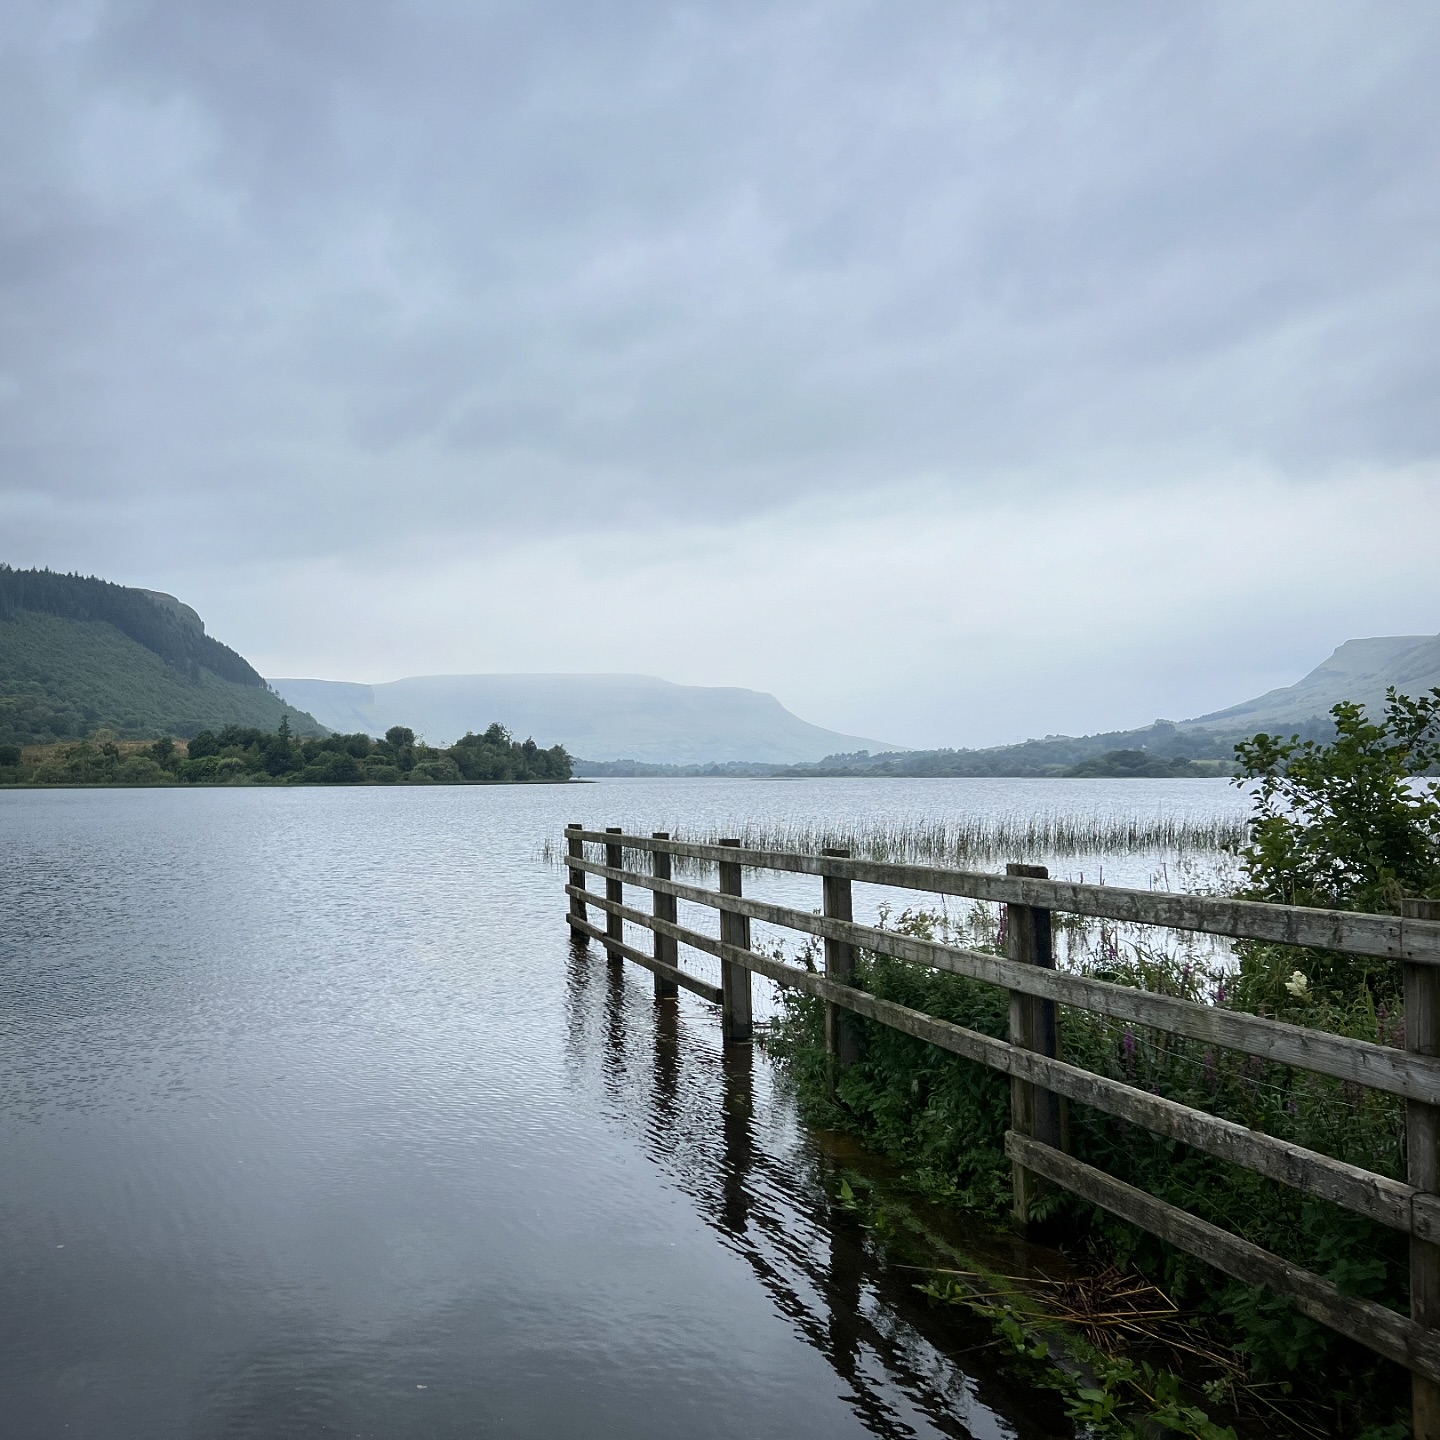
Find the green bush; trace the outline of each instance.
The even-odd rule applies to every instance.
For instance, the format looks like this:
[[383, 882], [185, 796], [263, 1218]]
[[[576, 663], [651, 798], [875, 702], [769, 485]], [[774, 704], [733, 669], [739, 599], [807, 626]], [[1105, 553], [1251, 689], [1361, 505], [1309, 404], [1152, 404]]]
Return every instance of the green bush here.
[[[1335, 739], [1327, 743], [1261, 734], [1235, 747], [1244, 780], [1257, 783], [1250, 842], [1241, 854], [1246, 879], [1241, 898], [1379, 913], [1397, 913], [1404, 898], [1440, 896], [1440, 799], [1436, 781], [1415, 780], [1440, 762], [1440, 687], [1418, 698], [1399, 696], [1392, 687], [1380, 719], [1372, 720], [1353, 703], [1334, 706]], [[1296, 988], [1340, 1007], [1398, 1008], [1401, 984], [1399, 967], [1384, 959], [1247, 942], [1236, 946], [1240, 962], [1235, 988], [1240, 1007], [1268, 1014], [1287, 1007]]]
[[[1242, 852], [1246, 898], [1393, 913], [1407, 895], [1440, 895], [1440, 803], [1436, 783], [1413, 780], [1440, 760], [1439, 689], [1417, 700], [1389, 693], [1383, 716], [1373, 721], [1353, 704], [1334, 707], [1335, 737], [1329, 742], [1259, 736], [1236, 747], [1243, 778], [1257, 783], [1250, 842]], [[771, 1044], [789, 1068], [812, 1116], [857, 1135], [902, 1164], [911, 1182], [928, 1194], [999, 1220], [1009, 1211], [1012, 1185], [1002, 1139], [1009, 1122], [1009, 1082], [997, 1072], [863, 1020], [864, 1056], [827, 1091], [821, 1003], [786, 991]], [[1396, 1097], [1063, 1006], [1058, 1017], [1061, 1055], [1073, 1064], [1396, 1179], [1404, 1175], [1404, 1106]], [[1070, 1146], [1080, 1159], [1328, 1278], [1343, 1292], [1403, 1307], [1409, 1302], [1407, 1242], [1397, 1232], [1085, 1106], [1069, 1107]], [[1277, 1296], [1230, 1281], [1196, 1260], [1058, 1189], [1050, 1189], [1034, 1211], [1068, 1241], [1153, 1278], [1247, 1360], [1253, 1376], [1313, 1390], [1321, 1374], [1339, 1434], [1394, 1422], [1409, 1392], [1406, 1377], [1373, 1354], [1299, 1315]], [[1238, 966], [1208, 970], [1138, 943], [1121, 944], [1113, 927], [1100, 926], [1098, 943], [1077, 969], [1107, 980], [1389, 1045], [1404, 1044], [1398, 967], [1383, 960], [1251, 943], [1237, 944]], [[992, 1036], [1008, 1035], [1008, 998], [1003, 990], [878, 954], [859, 957], [856, 984], [869, 992]], [[976, 913], [959, 922], [915, 910], [899, 916], [896, 931], [976, 948], [999, 948]]]
[[[1010, 1117], [1009, 1081], [997, 1072], [885, 1027], [862, 1020], [863, 1059], [838, 1077], [834, 1099], [827, 1095], [822, 1003], [787, 990], [771, 1042], [796, 1082], [802, 1104], [813, 1119], [854, 1134], [901, 1165], [908, 1181], [929, 1197], [1004, 1222], [1011, 1208], [1011, 1168], [1002, 1148]], [[1062, 1057], [1074, 1064], [1391, 1176], [1403, 1175], [1403, 1104], [1389, 1096], [1062, 1006], [1058, 1033]], [[1324, 1275], [1347, 1293], [1402, 1303], [1409, 1283], [1404, 1238], [1384, 1227], [1085, 1106], [1068, 1107], [1072, 1153], [1094, 1166]], [[1055, 1238], [1114, 1263], [1132, 1266], [1170, 1292], [1221, 1340], [1246, 1356], [1255, 1377], [1293, 1383], [1310, 1368], [1322, 1364], [1365, 1405], [1374, 1406], [1385, 1363], [1294, 1312], [1284, 1301], [1229, 1280], [1185, 1254], [1058, 1189], [1049, 1189], [1033, 1212]], [[861, 953], [856, 982], [863, 990], [993, 1036], [1008, 1036], [1008, 995], [1001, 989], [882, 955]], [[1106, 980], [1228, 1005], [1227, 978], [1136, 945], [1122, 945], [1103, 929], [1096, 958], [1076, 968]], [[1282, 1018], [1392, 1044], [1401, 1020], [1392, 1012], [1294, 999]], [[908, 911], [892, 923], [896, 931], [976, 948], [976, 937], [938, 915]]]
[[133, 754], [124, 760], [118, 768], [115, 778], [121, 783], [135, 785], [168, 783], [170, 777], [165, 770], [151, 755]]

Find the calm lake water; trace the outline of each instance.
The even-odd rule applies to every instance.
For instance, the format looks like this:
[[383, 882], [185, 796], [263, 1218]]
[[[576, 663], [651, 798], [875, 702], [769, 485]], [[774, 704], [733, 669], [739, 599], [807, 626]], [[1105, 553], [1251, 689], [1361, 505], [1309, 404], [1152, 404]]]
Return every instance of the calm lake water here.
[[[538, 844], [569, 820], [652, 829], [717, 826], [766, 815], [844, 819], [954, 814], [966, 807], [1244, 807], [1235, 790], [1208, 782], [696, 781], [530, 788], [0, 792], [0, 1284], [0, 1433], [10, 1437], [373, 1436], [1017, 1436], [1056, 1434], [1048, 1400], [1018, 1392], [986, 1368], [985, 1334], [925, 1302], [854, 1220], [834, 1205], [836, 1147], [804, 1132], [765, 1055], [722, 1057], [713, 1013], [693, 996], [658, 1008], [642, 971], [614, 981], [596, 950], [579, 957], [566, 942], [561, 872], [537, 858]], [[1146, 884], [1133, 857], [1105, 878]]]

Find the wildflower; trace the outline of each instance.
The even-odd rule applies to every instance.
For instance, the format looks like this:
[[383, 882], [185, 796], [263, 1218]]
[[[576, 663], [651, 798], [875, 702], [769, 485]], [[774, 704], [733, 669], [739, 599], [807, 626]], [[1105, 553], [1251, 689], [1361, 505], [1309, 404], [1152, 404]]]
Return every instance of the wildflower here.
[[1285, 983], [1284, 989], [1295, 998], [1303, 1000], [1310, 998], [1307, 976], [1301, 970], [1296, 969]]

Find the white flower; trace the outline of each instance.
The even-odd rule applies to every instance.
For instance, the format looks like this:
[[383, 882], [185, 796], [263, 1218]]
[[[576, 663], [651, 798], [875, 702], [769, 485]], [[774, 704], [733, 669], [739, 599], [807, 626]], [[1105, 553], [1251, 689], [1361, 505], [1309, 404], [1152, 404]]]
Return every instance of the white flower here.
[[1297, 969], [1285, 983], [1284, 988], [1293, 996], [1299, 999], [1307, 999], [1311, 996], [1308, 987], [1308, 979], [1304, 972]]

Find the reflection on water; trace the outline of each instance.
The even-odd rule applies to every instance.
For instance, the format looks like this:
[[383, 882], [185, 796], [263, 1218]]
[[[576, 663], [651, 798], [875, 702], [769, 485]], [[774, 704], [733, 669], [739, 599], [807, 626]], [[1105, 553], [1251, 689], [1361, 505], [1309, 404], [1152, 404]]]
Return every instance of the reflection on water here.
[[[569, 1059], [574, 1083], [583, 1086], [597, 1069], [603, 1076], [611, 1123], [637, 1130], [652, 1161], [673, 1177], [727, 1246], [744, 1259], [776, 1308], [832, 1366], [850, 1408], [868, 1432], [880, 1436], [1023, 1436], [1056, 1434], [1064, 1426], [1044, 1397], [1018, 1394], [1013, 1380], [976, 1361], [992, 1339], [989, 1328], [958, 1311], [932, 1308], [915, 1290], [916, 1273], [893, 1261], [853, 1215], [836, 1202], [835, 1161], [795, 1121], [768, 1057], [750, 1046], [718, 1047], [718, 1024], [704, 1015], [682, 1015], [679, 1000], [651, 1000], [639, 979], [609, 964], [598, 947], [571, 946]], [[594, 1001], [603, 992], [603, 1007], [597, 1016]]]
[[[835, 1206], [834, 1153], [803, 1129], [765, 1054], [720, 1053], [715, 1014], [692, 995], [656, 1004], [648, 974], [569, 946], [560, 877], [532, 858], [535, 835], [654, 813], [734, 806], [881, 804], [885, 788], [714, 787], [426, 789], [4, 792], [0, 800], [0, 1182], [0, 1383], [6, 1436], [162, 1440], [172, 1437], [654, 1437], [1035, 1436], [1054, 1433], [1053, 1417], [986, 1367], [988, 1334], [927, 1303], [856, 1218]], [[922, 788], [898, 781], [910, 806]]]

